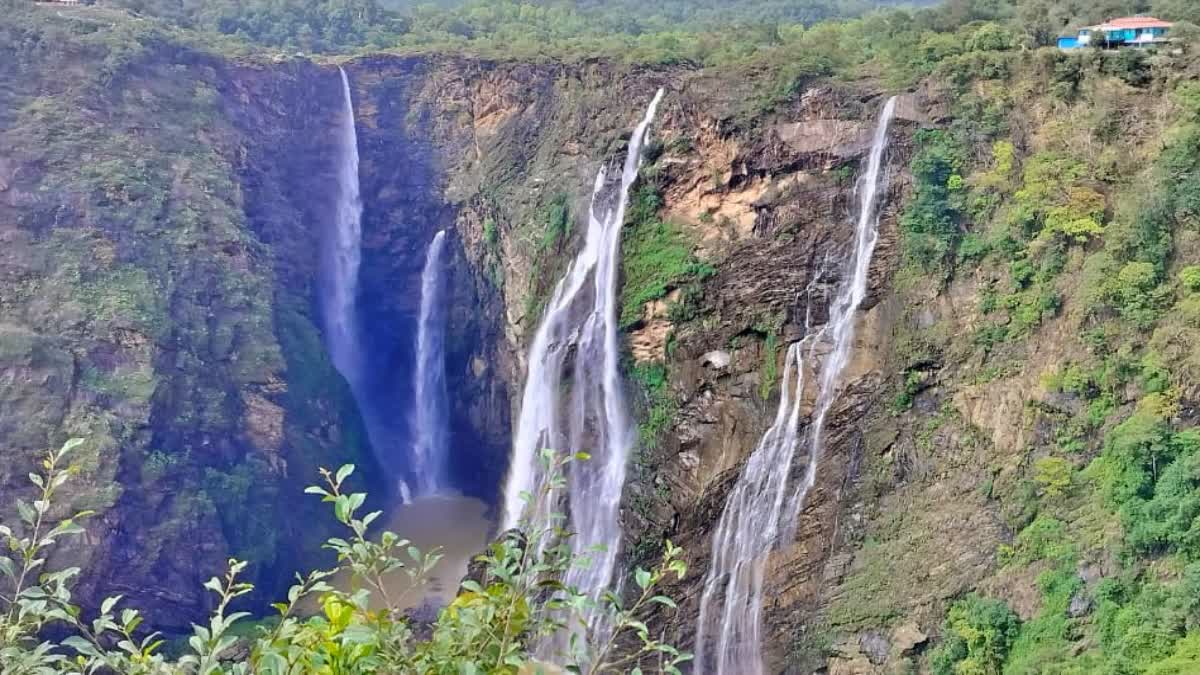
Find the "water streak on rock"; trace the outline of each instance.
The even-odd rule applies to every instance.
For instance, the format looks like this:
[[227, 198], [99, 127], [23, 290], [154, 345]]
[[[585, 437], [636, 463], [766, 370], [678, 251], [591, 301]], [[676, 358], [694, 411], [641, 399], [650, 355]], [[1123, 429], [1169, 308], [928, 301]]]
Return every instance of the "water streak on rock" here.
[[[764, 671], [762, 655], [762, 612], [764, 575], [768, 555], [781, 542], [791, 541], [799, 514], [813, 484], [822, 455], [825, 419], [840, 391], [840, 378], [853, 347], [855, 315], [866, 294], [869, 268], [878, 236], [878, 198], [884, 187], [883, 160], [896, 101], [894, 97], [885, 104], [876, 127], [866, 169], [855, 182], [859, 206], [852, 251], [847, 262], [849, 272], [830, 305], [828, 322], [818, 331], [791, 345], [787, 352], [779, 402], [774, 421], [752, 453], [727, 500], [712, 540], [712, 557], [703, 586], [697, 630], [694, 673], [761, 675]], [[816, 366], [819, 350], [827, 350], [817, 374], [816, 399], [806, 434], [799, 434], [805, 363]], [[789, 490], [791, 466], [799, 448], [807, 446], [808, 456], [803, 477]]]

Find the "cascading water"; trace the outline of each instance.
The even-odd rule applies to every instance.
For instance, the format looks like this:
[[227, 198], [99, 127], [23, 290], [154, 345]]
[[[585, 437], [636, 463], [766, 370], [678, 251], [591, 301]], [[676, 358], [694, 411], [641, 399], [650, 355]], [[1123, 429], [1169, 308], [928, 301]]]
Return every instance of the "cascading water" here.
[[362, 204], [360, 196], [358, 170], [359, 160], [354, 112], [349, 82], [345, 71], [339, 68], [342, 86], [343, 108], [338, 130], [339, 149], [337, 179], [337, 199], [332, 230], [327, 233], [322, 262], [321, 302], [326, 346], [335, 367], [357, 395], [362, 379], [362, 366], [355, 306], [361, 257], [361, 226]]
[[447, 413], [448, 406], [445, 373], [444, 343], [446, 315], [445, 311], [443, 250], [445, 242], [445, 231], [438, 231], [430, 245], [422, 275], [420, 313], [419, 317], [415, 383], [415, 413], [413, 427], [412, 460], [411, 472], [414, 476], [418, 495], [433, 494], [444, 486], [444, 472], [448, 440]]
[[[617, 519], [627, 457], [635, 436], [628, 418], [620, 380], [616, 317], [616, 283], [620, 237], [629, 191], [636, 178], [649, 127], [663, 93], [659, 89], [631, 137], [619, 182], [610, 181], [604, 168], [596, 175], [584, 246], [554, 290], [529, 352], [528, 371], [505, 492], [503, 528], [513, 528], [526, 519], [535, 531], [545, 528], [558, 505], [550, 503], [528, 513], [521, 494], [538, 494], [546, 478], [540, 458], [541, 451], [548, 448], [563, 456], [586, 450], [591, 459], [570, 465], [568, 479], [569, 511], [573, 550], [591, 556], [591, 564], [585, 568], [572, 567], [565, 582], [594, 597], [610, 585], [621, 535]], [[574, 357], [568, 395], [565, 390], [564, 378], [568, 357]], [[592, 553], [598, 545], [606, 550]]]
[[[887, 135], [895, 110], [895, 97], [885, 103], [876, 127], [866, 170], [855, 183], [859, 206], [853, 246], [848, 263], [849, 277], [841, 284], [829, 310], [829, 320], [822, 328], [788, 347], [779, 404], [774, 421], [752, 453], [729, 497], [713, 537], [712, 557], [702, 591], [696, 641], [694, 673], [753, 675], [763, 673], [761, 616], [763, 583], [768, 554], [779, 542], [791, 540], [800, 511], [813, 484], [823, 449], [824, 420], [839, 392], [839, 380], [852, 348], [856, 313], [866, 294], [869, 267], [878, 237], [878, 198], [883, 186], [883, 159], [887, 144]], [[815, 363], [818, 345], [829, 345], [818, 373], [816, 398], [807, 434], [802, 438], [799, 433], [800, 405], [804, 390], [804, 360]], [[806, 471], [789, 498], [788, 491], [791, 464], [802, 443], [809, 449]]]
[[[399, 446], [386, 418], [376, 410], [370, 395], [370, 378], [366, 369], [356, 307], [361, 261], [361, 223], [363, 206], [360, 194], [358, 145], [354, 110], [349, 79], [344, 69], [339, 68], [343, 105], [338, 124], [338, 145], [336, 181], [337, 195], [331, 227], [325, 233], [321, 258], [321, 280], [319, 292], [326, 347], [334, 366], [347, 382], [363, 419], [372, 447], [386, 466], [393, 466], [390, 455]], [[409, 501], [407, 484], [401, 480], [398, 484], [398, 491], [405, 502]]]

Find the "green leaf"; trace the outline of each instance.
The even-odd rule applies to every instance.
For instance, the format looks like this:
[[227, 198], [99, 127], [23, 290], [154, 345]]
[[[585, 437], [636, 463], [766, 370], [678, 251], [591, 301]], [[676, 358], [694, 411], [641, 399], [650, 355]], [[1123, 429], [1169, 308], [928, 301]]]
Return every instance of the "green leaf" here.
[[649, 586], [651, 579], [651, 573], [645, 569], [639, 568], [635, 572], [635, 579], [638, 586], [644, 591]]
[[334, 503], [335, 518], [340, 522], [345, 523], [349, 520], [349, 516], [350, 512], [349, 507], [349, 498], [344, 495], [337, 497]]
[[368, 526], [379, 517], [382, 515], [382, 511], [375, 511], [366, 515], [363, 519], [363, 525]]
[[31, 525], [36, 521], [37, 514], [29, 504], [23, 500], [18, 499], [16, 504], [20, 518], [25, 522]]
[[669, 607], [673, 609], [677, 609], [677, 605], [674, 600], [666, 596], [661, 595], [657, 595], [650, 598], [650, 601]]
[[64, 456], [85, 442], [85, 439], [81, 438], [71, 438], [66, 441], [60, 449], [59, 456]]
[[99, 657], [99, 653], [91, 643], [79, 636], [69, 636], [62, 640], [62, 645], [70, 648], [86, 656], [93, 657]]
[[354, 464], [345, 464], [338, 469], [335, 478], [335, 484], [340, 486], [343, 481], [354, 472], [355, 468]]
[[118, 602], [122, 599], [123, 595], [117, 595], [115, 596], [111, 596], [103, 600], [101, 606], [101, 614], [110, 614]]
[[672, 560], [667, 567], [669, 571], [674, 572], [677, 578], [681, 579], [686, 575], [687, 567], [686, 561], [678, 560]]

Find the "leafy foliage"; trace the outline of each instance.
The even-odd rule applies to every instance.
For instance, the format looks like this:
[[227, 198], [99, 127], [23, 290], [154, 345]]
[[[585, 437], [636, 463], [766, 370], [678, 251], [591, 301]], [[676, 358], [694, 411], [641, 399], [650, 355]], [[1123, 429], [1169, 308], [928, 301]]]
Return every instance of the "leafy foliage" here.
[[[690, 656], [655, 638], [641, 618], [652, 606], [676, 607], [672, 600], [655, 590], [668, 577], [682, 578], [686, 571], [679, 549], [667, 542], [658, 567], [634, 571], [636, 590], [628, 603], [612, 591], [599, 598], [587, 597], [559, 581], [569, 566], [579, 564], [557, 523], [543, 530], [509, 531], [478, 558], [483, 572], [463, 582], [461, 594], [440, 613], [429, 635], [420, 638], [401, 609], [403, 598], [390, 596], [386, 576], [403, 571], [418, 589], [440, 556], [422, 553], [391, 531], [371, 539], [367, 529], [382, 513], [359, 514], [367, 494], [349, 491], [347, 481], [355, 467], [346, 464], [335, 472], [322, 469], [324, 484], [306, 489], [330, 505], [347, 535], [330, 539], [326, 546], [337, 555], [338, 567], [298, 575], [284, 602], [277, 603], [278, 619], [259, 628], [243, 649], [235, 649], [249, 614], [230, 609], [254, 587], [240, 580], [247, 563], [231, 559], [226, 573], [204, 584], [215, 595], [215, 609], [207, 625], [195, 626], [184, 654], [174, 658], [164, 655], [160, 633], [146, 633], [137, 609], [120, 608], [121, 596], [105, 599], [95, 620], [85, 621], [71, 601], [71, 586], [80, 569], [46, 570], [46, 559], [59, 540], [84, 533], [78, 521], [90, 514], [55, 515], [55, 497], [72, 473], [66, 461], [81, 441], [73, 440], [46, 456], [44, 472], [29, 475], [40, 496], [33, 502], [17, 501], [21, 526], [0, 525], [0, 535], [11, 553], [0, 558], [0, 670], [8, 675], [115, 672], [132, 675], [239, 674], [485, 672], [515, 674], [536, 663], [529, 652], [539, 639], [579, 630], [581, 612], [598, 607], [610, 629], [593, 635], [590, 644], [574, 638], [560, 655], [573, 672], [600, 673], [621, 672], [645, 661], [661, 672], [675, 673]], [[550, 504], [555, 491], [563, 489], [562, 461], [546, 452], [551, 479], [537, 499]], [[328, 582], [339, 570], [353, 575], [357, 590], [343, 592]], [[301, 601], [319, 597], [321, 613], [305, 617]], [[49, 641], [41, 635], [51, 625], [63, 638]]]
[[663, 298], [672, 290], [693, 281], [705, 279], [715, 273], [713, 266], [695, 259], [690, 244], [677, 226], [658, 217], [658, 211], [661, 206], [661, 197], [654, 186], [643, 182], [632, 193], [622, 240], [622, 303], [620, 321], [622, 327], [632, 326], [641, 320], [644, 306], [649, 302]]
[[963, 184], [963, 149], [951, 135], [942, 130], [920, 130], [914, 139], [917, 149], [911, 164], [914, 188], [912, 197], [901, 219], [906, 254], [916, 263], [928, 269], [940, 267], [951, 254], [960, 236], [960, 222], [963, 206], [962, 200]]
[[999, 600], [989, 599], [972, 594], [952, 604], [943, 628], [944, 640], [933, 652], [930, 661], [934, 675], [997, 675], [1015, 640], [1019, 629], [1019, 620], [1009, 607]]

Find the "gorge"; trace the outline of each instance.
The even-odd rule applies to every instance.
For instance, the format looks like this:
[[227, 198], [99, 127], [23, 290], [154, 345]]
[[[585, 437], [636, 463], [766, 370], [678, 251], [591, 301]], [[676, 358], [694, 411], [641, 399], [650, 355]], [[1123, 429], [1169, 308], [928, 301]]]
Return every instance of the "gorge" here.
[[[609, 671], [671, 672], [640, 640], [661, 640], [693, 655], [683, 672], [863, 675], [984, 673], [1186, 673], [1196, 632], [1195, 476], [1200, 225], [1196, 223], [1200, 64], [1190, 43], [1154, 54], [1042, 48], [1018, 19], [967, 3], [774, 29], [757, 48], [730, 46], [715, 33], [634, 34], [616, 56], [581, 37], [580, 53], [499, 51], [461, 29], [487, 12], [466, 13], [442, 44], [320, 52], [219, 42], [194, 28], [113, 7], [18, 5], [0, 19], [0, 498], [2, 556], [27, 532], [19, 505], [42, 501], [30, 478], [46, 452], [75, 437], [69, 480], [46, 510], [56, 519], [87, 510], [79, 537], [59, 537], [45, 567], [80, 569], [71, 600], [90, 621], [114, 594], [170, 638], [190, 634], [219, 604], [203, 584], [237, 557], [254, 588], [229, 606], [264, 621], [302, 572], [339, 563], [324, 544], [353, 520], [304, 488], [364, 493], [357, 515], [372, 538], [394, 529], [399, 559], [422, 566], [406, 543], [446, 553], [402, 607], [416, 643], [448, 648], [439, 631], [512, 587], [481, 581], [477, 554], [509, 561], [557, 555], [573, 560], [512, 606], [577, 589], [579, 606], [547, 612], [575, 621], [558, 631], [520, 637], [531, 658], [559, 664], [571, 638], [633, 660]], [[380, 614], [312, 596], [307, 615], [352, 617], [346, 645]], [[606, 602], [635, 603], [644, 583], [653, 589], [623, 633]], [[703, 58], [656, 53], [677, 42], [728, 45]], [[688, 573], [644, 577], [678, 546]], [[370, 583], [329, 576], [346, 598]], [[321, 481], [347, 463], [356, 467], [336, 489]], [[541, 529], [553, 534], [529, 547], [519, 537]], [[568, 11], [537, 6], [529, 22]], [[0, 615], [12, 606], [0, 576]], [[561, 486], [545, 463], [563, 461]]]

